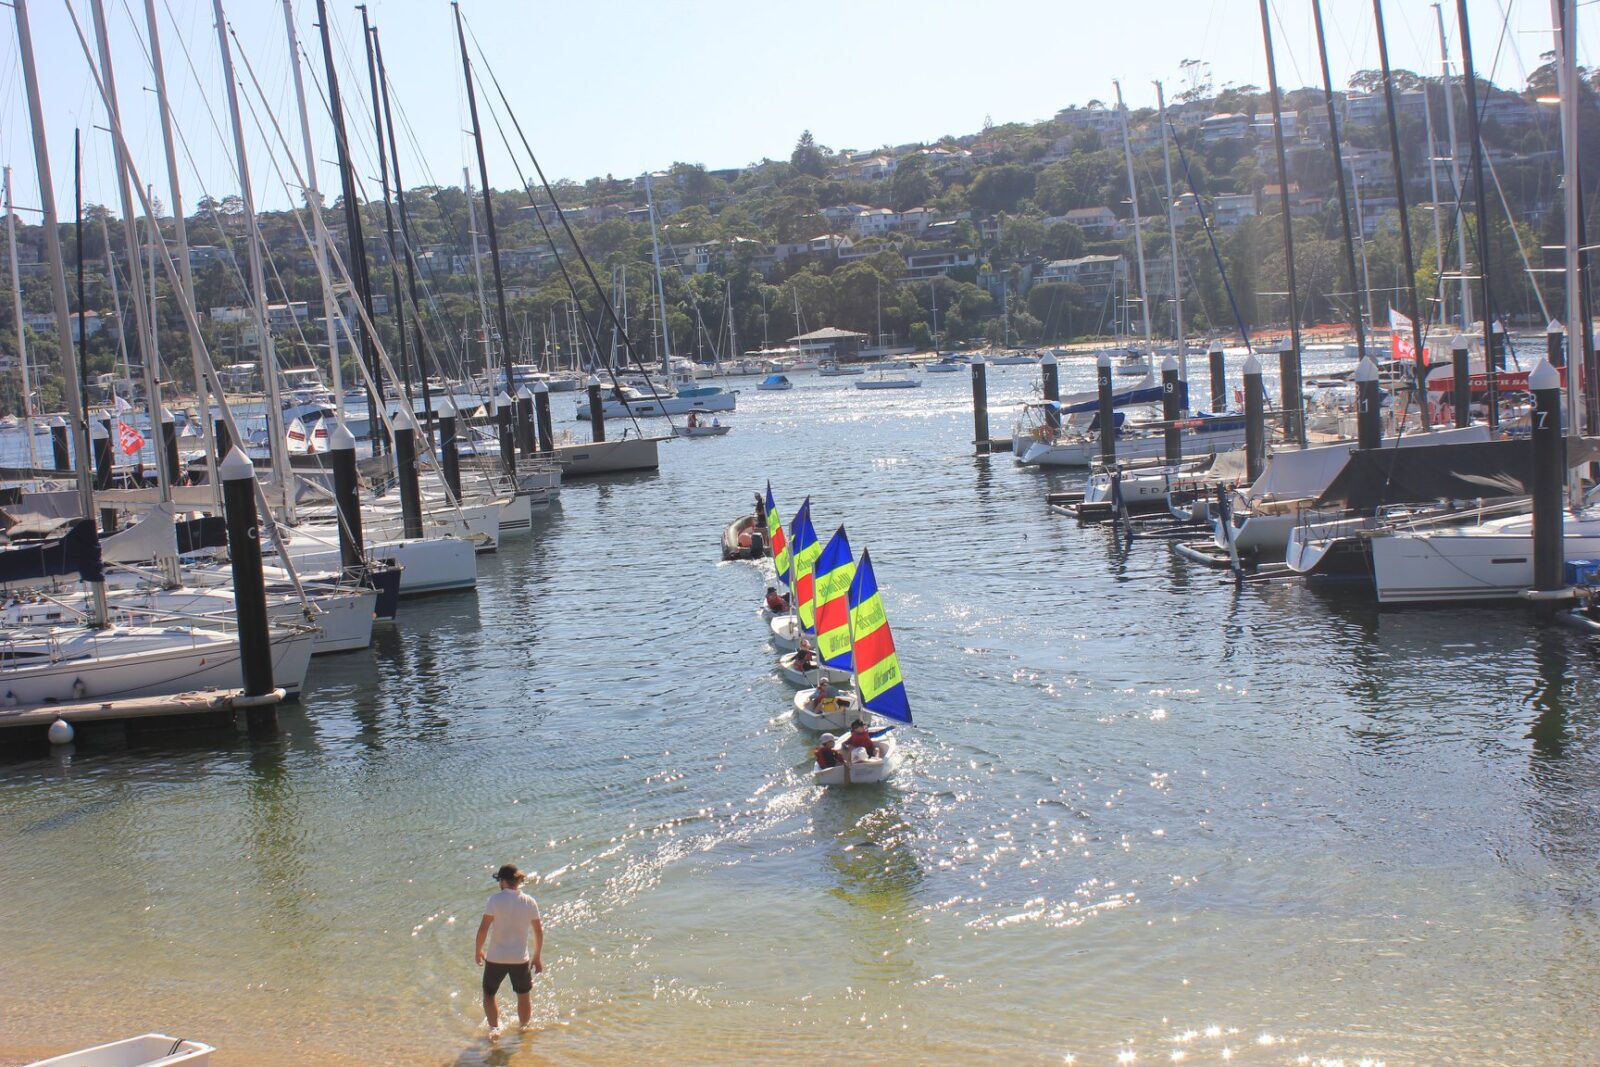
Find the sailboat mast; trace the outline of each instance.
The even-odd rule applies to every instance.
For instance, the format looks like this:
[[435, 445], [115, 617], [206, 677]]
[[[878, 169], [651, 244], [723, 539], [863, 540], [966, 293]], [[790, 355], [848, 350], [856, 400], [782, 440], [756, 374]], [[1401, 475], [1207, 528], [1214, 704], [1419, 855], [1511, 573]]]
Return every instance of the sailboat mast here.
[[1463, 333], [1470, 329], [1473, 320], [1471, 291], [1468, 271], [1467, 228], [1464, 223], [1464, 210], [1462, 206], [1462, 185], [1453, 89], [1451, 79], [1449, 56], [1441, 4], [1434, 3], [1441, 61], [1441, 76], [1450, 149], [1452, 185], [1456, 200], [1455, 208], [1458, 264], [1459, 308], [1459, 326]]
[[[306, 165], [305, 174], [305, 199], [308, 212], [321, 216], [322, 202], [316, 179], [317, 159], [312, 141], [300, 60], [300, 50], [291, 0], [282, 1]], [[323, 224], [313, 222], [314, 254], [318, 264], [323, 296], [325, 329], [327, 340], [331, 382], [334, 395], [337, 420], [342, 424], [345, 417], [345, 401], [337, 319], [334, 313], [337, 301], [328, 270], [326, 241]], [[153, 0], [146, 0], [154, 22]]]
[[1319, 56], [1325, 91], [1325, 101], [1332, 150], [1341, 224], [1344, 240], [1345, 266], [1351, 294], [1351, 318], [1356, 337], [1358, 361], [1366, 356], [1365, 332], [1357, 292], [1359, 277], [1356, 267], [1353, 235], [1351, 226], [1338, 122], [1329, 66], [1320, 0], [1312, 0], [1312, 4]]
[[[114, 155], [118, 195], [123, 215], [122, 226], [134, 307], [134, 319], [145, 394], [153, 437], [160, 434], [161, 397], [152, 347], [153, 331], [143, 272], [140, 265], [137, 219], [129, 186], [127, 160], [119, 146]], [[113, 122], [118, 122], [120, 113], [102, 0], [92, 0], [91, 6], [98, 45], [101, 74], [106, 90], [105, 103]], [[165, 462], [156, 462], [158, 485], [162, 501], [171, 501], [171, 487]], [[109, 269], [115, 270], [111, 263], [111, 251], [108, 245], [106, 252]], [[150, 223], [153, 228], [156, 221], [151, 217]]]
[[413, 391], [405, 309], [401, 293], [394, 213], [390, 201], [389, 167], [385, 150], [384, 123], [377, 65], [374, 49], [376, 34], [370, 25], [367, 4], [356, 6], [361, 15], [369, 78], [375, 134], [375, 146], [379, 167], [380, 190], [382, 197], [392, 296], [397, 334], [402, 396], [409, 412], [411, 408]]
[[[1566, 290], [1566, 434], [1573, 435], [1581, 432], [1581, 411], [1578, 401], [1587, 383], [1583, 381], [1589, 370], [1583, 302], [1582, 242], [1579, 227], [1582, 209], [1582, 190], [1579, 178], [1579, 103], [1576, 55], [1576, 0], [1551, 0], [1556, 29], [1558, 88], [1563, 139], [1564, 201], [1564, 259]], [[1577, 480], [1573, 478], [1571, 489], [1579, 492]]]
[[645, 174], [645, 187], [652, 242], [652, 255], [660, 313], [661, 333], [663, 340], [662, 363], [662, 374], [670, 380], [670, 371], [671, 347], [662, 275], [660, 250], [650, 174]]
[[[1426, 157], [1428, 170], [1436, 272], [1442, 277], [1444, 270], [1443, 232], [1442, 225], [1442, 206], [1440, 202], [1437, 172], [1437, 141], [1433, 123], [1433, 109], [1425, 87], [1423, 93], [1425, 133], [1427, 141]], [[1444, 287], [1439, 288], [1439, 310], [1437, 321], [1444, 323], [1449, 321], [1445, 311]], [[1417, 307], [1420, 313], [1420, 300]]]
[[[69, 420], [71, 421], [80, 510], [86, 518], [93, 515], [93, 492], [90, 478], [93, 462], [90, 450], [88, 424], [78, 372], [73, 363], [74, 345], [54, 188], [26, 0], [13, 0], [12, 5], [16, 26], [35, 157], [44, 235]], [[92, 597], [90, 625], [99, 628], [106, 624], [107, 605], [103, 580], [90, 582]]]
[[[221, 0], [212, 0], [235, 148], [236, 166], [245, 218], [253, 316], [256, 328], [261, 372], [266, 388], [269, 447], [272, 458], [273, 480], [285, 488], [284, 509], [291, 522], [295, 517], [293, 477], [290, 471], [274, 347], [268, 329], [264, 264], [238, 99], [226, 21]], [[97, 8], [102, 0], [94, 0]]]
[[1373, 295], [1370, 281], [1369, 264], [1365, 240], [1365, 229], [1364, 214], [1361, 196], [1361, 185], [1360, 176], [1352, 166], [1351, 175], [1356, 222], [1355, 229], [1363, 287], [1367, 309], [1366, 316], [1369, 330], [1376, 327], [1376, 320], [1373, 302]]
[[[375, 321], [361, 215], [331, 43], [330, 27], [325, 0], [316, 0], [330, 110], [335, 136], [347, 233], [348, 265], [356, 293], [364, 308], [366, 321]], [[375, 347], [369, 331], [364, 324], [360, 332], [362, 354], [368, 376], [377, 386], [377, 396], [370, 386], [364, 386], [368, 410], [368, 438], [375, 453], [381, 451], [385, 438], [381, 428], [381, 409], [384, 403], [382, 381], [378, 371]]]
[[1427, 410], [1425, 353], [1422, 335], [1422, 316], [1416, 289], [1416, 266], [1409, 222], [1409, 213], [1399, 128], [1396, 114], [1392, 72], [1388, 53], [1386, 30], [1382, 9], [1382, 0], [1373, 0], [1373, 4], [1385, 98], [1402, 245], [1402, 256], [1405, 275], [1402, 289], [1407, 299], [1407, 313], [1411, 319], [1416, 388], [1420, 391], [1419, 414], [1424, 428], [1429, 428], [1429, 415]]
[[[1276, 72], [1275, 59], [1267, 0], [1258, 0], [1266, 57], [1270, 96], [1272, 105], [1274, 145], [1280, 193], [1279, 199], [1284, 248], [1287, 290], [1287, 316], [1290, 333], [1290, 342], [1297, 360], [1301, 357], [1300, 313], [1295, 266], [1293, 228], [1282, 114], [1282, 104]], [[1305, 447], [1303, 418], [1296, 418], [1301, 436], [1301, 447]]]
[[23, 427], [28, 443], [30, 468], [38, 468], [37, 448], [33, 432], [33, 408], [26, 341], [26, 332], [16, 242], [15, 211], [12, 196], [12, 170], [8, 164], [4, 169], [5, 212], [7, 216], [8, 250], [12, 286], [15, 324], [23, 394]]
[[1153, 348], [1153, 340], [1147, 295], [1148, 291], [1141, 222], [1132, 158], [1127, 109], [1123, 101], [1120, 82], [1114, 81], [1116, 93], [1133, 219], [1145, 342], [1147, 350]]
[[1164, 96], [1164, 87], [1160, 81], [1155, 81], [1158, 104], [1158, 117], [1161, 128], [1165, 178], [1170, 252], [1172, 264], [1174, 330], [1180, 380], [1187, 381], [1187, 349], [1183, 321], [1180, 264], [1174, 214], [1174, 194], [1171, 168], [1169, 134]]
[[1468, 134], [1470, 142], [1470, 159], [1477, 216], [1479, 291], [1481, 299], [1480, 318], [1483, 332], [1488, 401], [1488, 419], [1491, 429], [1498, 428], [1498, 374], [1500, 359], [1493, 333], [1494, 318], [1490, 284], [1490, 263], [1489, 218], [1483, 172], [1483, 146], [1480, 127], [1478, 99], [1468, 17], [1465, 0], [1457, 0], [1457, 7], [1463, 68], [1463, 85], [1468, 108]]
[[482, 256], [469, 168], [463, 167], [463, 178], [469, 217], [469, 228], [471, 239], [477, 300], [484, 357], [483, 370], [488, 391], [493, 395], [492, 358], [492, 349], [488, 341], [490, 326], [481, 263]]
[[491, 193], [476, 100], [471, 64], [467, 49], [459, 4], [452, 2], [458, 36], [479, 172], [496, 298], [497, 324], [501, 334], [500, 348], [502, 359], [505, 391], [507, 395], [515, 395], [511, 358], [509, 350], [510, 336]]

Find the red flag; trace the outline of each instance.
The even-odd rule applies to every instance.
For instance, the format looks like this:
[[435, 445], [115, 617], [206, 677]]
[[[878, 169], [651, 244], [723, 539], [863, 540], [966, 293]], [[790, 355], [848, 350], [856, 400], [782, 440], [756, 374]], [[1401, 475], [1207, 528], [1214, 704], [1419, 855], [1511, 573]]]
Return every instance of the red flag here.
[[126, 422], [118, 420], [118, 437], [120, 448], [125, 455], [131, 456], [140, 452], [145, 446], [145, 439], [136, 429]]
[[1413, 337], [1413, 323], [1411, 319], [1391, 307], [1389, 311], [1392, 358], [1396, 361], [1415, 361], [1416, 355]]

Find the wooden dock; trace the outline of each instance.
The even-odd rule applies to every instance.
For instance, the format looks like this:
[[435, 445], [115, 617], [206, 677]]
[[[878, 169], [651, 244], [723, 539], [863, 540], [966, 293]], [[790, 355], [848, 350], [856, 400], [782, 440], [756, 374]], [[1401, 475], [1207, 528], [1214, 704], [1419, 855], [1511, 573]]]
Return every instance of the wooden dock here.
[[246, 697], [241, 689], [213, 689], [162, 696], [131, 698], [92, 702], [0, 707], [0, 728], [47, 727], [59, 718], [75, 725], [100, 722], [115, 722], [138, 719], [199, 715], [231, 715], [234, 711], [275, 706], [286, 697], [281, 688], [263, 697]]

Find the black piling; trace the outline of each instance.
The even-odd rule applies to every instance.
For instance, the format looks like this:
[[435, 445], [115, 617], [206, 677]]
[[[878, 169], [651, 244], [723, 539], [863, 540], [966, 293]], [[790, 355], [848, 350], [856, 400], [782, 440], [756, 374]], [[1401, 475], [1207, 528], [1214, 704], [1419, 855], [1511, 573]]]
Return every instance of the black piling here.
[[[91, 436], [95, 461], [94, 489], [98, 491], [111, 489], [114, 472], [113, 432], [111, 420], [107, 419], [91, 422]], [[110, 535], [116, 531], [116, 510], [103, 507], [100, 511], [100, 522], [103, 535]]]
[[1552, 367], [1557, 369], [1565, 367], [1564, 326], [1558, 321], [1553, 319], [1547, 324], [1546, 339], [1546, 358]]
[[1243, 378], [1246, 442], [1247, 480], [1253, 484], [1260, 476], [1264, 467], [1265, 449], [1264, 393], [1260, 361], [1253, 352], [1247, 358], [1244, 365]]
[[1466, 336], [1457, 335], [1452, 342], [1453, 390], [1455, 415], [1454, 422], [1457, 428], [1469, 426], [1471, 422], [1470, 407], [1471, 392], [1470, 387], [1470, 352]]
[[1097, 388], [1100, 453], [1103, 465], [1108, 469], [1115, 466], [1116, 442], [1115, 409], [1114, 401], [1111, 360], [1109, 354], [1101, 353], [1097, 359]]
[[1225, 358], [1225, 352], [1219, 343], [1211, 347], [1208, 352], [1210, 379], [1211, 409], [1213, 413], [1220, 413], [1227, 410], [1228, 405], [1227, 400]]
[[988, 418], [986, 376], [986, 362], [981, 358], [975, 358], [971, 365], [971, 388], [975, 446], [978, 454], [988, 454], [990, 450], [990, 438]]
[[358, 488], [354, 437], [342, 422], [337, 422], [328, 438], [330, 462], [333, 471], [335, 501], [339, 517], [339, 538], [342, 566], [348, 569], [359, 568], [364, 562], [364, 544]]
[[219, 419], [213, 425], [213, 437], [216, 453], [216, 460], [219, 464], [231, 451], [233, 446], [232, 435], [225, 420]]
[[1279, 349], [1281, 427], [1287, 440], [1299, 440], [1296, 426], [1303, 402], [1301, 395], [1297, 354], [1291, 341], [1285, 341]]
[[[243, 452], [235, 447], [219, 467], [228, 536], [228, 545], [236, 609], [243, 689], [245, 698], [266, 697], [274, 692], [271, 646], [261, 555], [261, 534], [256, 503], [255, 467]], [[246, 708], [248, 725], [253, 729], [272, 726], [276, 720], [275, 707], [271, 704]]]
[[169, 484], [176, 485], [181, 482], [181, 469], [179, 457], [177, 427], [174, 413], [164, 407], [161, 412], [161, 428], [162, 450]]
[[[1562, 393], [1559, 373], [1546, 361], [1541, 361], [1529, 377], [1529, 385], [1534, 400], [1531, 429], [1534, 463], [1532, 486], [1533, 509], [1534, 589], [1538, 592], [1550, 592], [1564, 588], [1564, 505], [1565, 445], [1562, 428]], [[1549, 604], [1541, 604], [1547, 613]]]
[[1504, 352], [1502, 332], [1496, 319], [1485, 337], [1486, 400], [1488, 423], [1492, 431], [1498, 431], [1500, 418], [1499, 407], [1500, 391], [1499, 374], [1504, 368]]
[[547, 455], [554, 451], [554, 440], [549, 387], [543, 382], [537, 382], [533, 388], [533, 397], [537, 419], [537, 439], [538, 451]]
[[599, 443], [605, 442], [605, 435], [603, 401], [601, 395], [601, 384], [598, 377], [592, 376], [588, 379], [587, 388], [592, 442]]
[[515, 405], [511, 397], [503, 392], [496, 397], [496, 411], [498, 426], [499, 447], [503, 464], [508, 474], [514, 477], [516, 472], [515, 447], [512, 420]]
[[1043, 398], [1047, 405], [1045, 409], [1045, 422], [1052, 436], [1058, 435], [1061, 425], [1061, 416], [1058, 406], [1049, 406], [1058, 404], [1060, 395], [1059, 384], [1059, 362], [1054, 353], [1047, 352], [1041, 360]]
[[416, 442], [417, 423], [408, 410], [403, 408], [394, 423], [393, 435], [395, 460], [400, 496], [404, 536], [409, 540], [423, 537], [423, 524]]
[[1353, 378], [1356, 388], [1357, 414], [1357, 447], [1361, 450], [1372, 450], [1380, 447], [1382, 440], [1381, 402], [1378, 368], [1369, 356], [1364, 356], [1354, 373]]
[[1164, 450], [1166, 463], [1170, 466], [1179, 465], [1182, 457], [1182, 431], [1178, 423], [1182, 406], [1181, 401], [1177, 360], [1169, 355], [1163, 361], [1161, 370], [1162, 392], [1162, 417], [1165, 424], [1164, 433]]
[[517, 393], [515, 404], [515, 436], [518, 449], [524, 456], [533, 454], [538, 448], [533, 423], [533, 395], [528, 386], [523, 386]]
[[457, 414], [455, 406], [446, 398], [437, 410], [439, 419], [441, 459], [444, 480], [454, 498], [459, 500], [461, 493], [459, 446], [457, 434]]
[[70, 471], [72, 467], [66, 421], [61, 416], [55, 416], [50, 421], [49, 427], [51, 440], [54, 469], [59, 472]]

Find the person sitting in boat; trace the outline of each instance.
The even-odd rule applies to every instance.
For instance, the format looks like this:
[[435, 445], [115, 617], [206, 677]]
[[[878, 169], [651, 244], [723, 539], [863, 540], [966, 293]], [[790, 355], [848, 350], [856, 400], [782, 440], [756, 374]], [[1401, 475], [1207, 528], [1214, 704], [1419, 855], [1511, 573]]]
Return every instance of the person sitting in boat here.
[[842, 765], [845, 761], [844, 755], [838, 750], [836, 737], [830, 733], [824, 733], [820, 739], [820, 743], [814, 751], [815, 760], [818, 769], [823, 770]]
[[720, 417], [714, 416], [711, 424], [713, 428], [721, 428]]
[[858, 750], [864, 752], [865, 756], [860, 758], [875, 758], [882, 755], [882, 748], [872, 738], [863, 720], [858, 718], [852, 721], [849, 734], [844, 743], [847, 756], [853, 759], [858, 758], [854, 754]]
[[789, 602], [787, 594], [779, 593], [775, 587], [767, 586], [765, 596], [765, 605], [768, 610], [774, 613], [783, 613], [789, 611]]
[[795, 668], [800, 671], [808, 671], [817, 665], [816, 656], [809, 642], [802, 640], [795, 654]]
[[692, 430], [698, 428], [697, 413], [691, 410], [687, 415], [686, 428]]
[[837, 709], [838, 700], [830, 689], [825, 678], [820, 678], [810, 700], [811, 710], [826, 714], [831, 713]]

